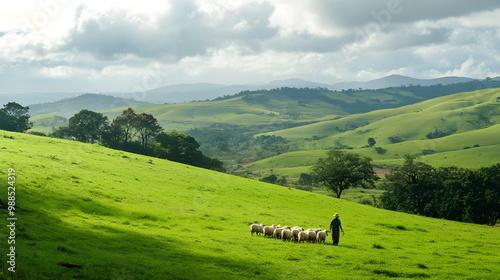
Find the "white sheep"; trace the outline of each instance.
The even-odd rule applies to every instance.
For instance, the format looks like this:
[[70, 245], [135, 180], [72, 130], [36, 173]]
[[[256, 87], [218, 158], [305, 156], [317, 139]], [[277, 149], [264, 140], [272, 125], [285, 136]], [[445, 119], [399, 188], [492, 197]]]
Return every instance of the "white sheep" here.
[[281, 232], [286, 229], [282, 228], [277, 228], [274, 230], [273, 237], [276, 239], [281, 239]]
[[316, 241], [316, 232], [314, 231], [308, 231], [310, 230], [306, 231], [306, 234], [307, 232], [309, 242], [311, 243], [315, 241]]
[[291, 230], [293, 237], [294, 241], [298, 241], [298, 236], [300, 232], [303, 232], [299, 229], [295, 228], [293, 230], [292, 228], [292, 232]]
[[328, 236], [328, 231], [326, 230], [322, 231], [319, 231], [317, 234], [316, 240], [318, 243], [323, 242], [325, 244], [326, 237]]
[[281, 232], [282, 240], [283, 242], [287, 241], [291, 242], [290, 241], [293, 235], [291, 231], [287, 229], [286, 229]]
[[293, 230], [294, 229], [298, 229], [300, 231], [304, 231], [304, 228], [303, 228], [299, 226], [296, 226], [291, 229]]
[[305, 243], [303, 242], [308, 240], [308, 233], [304, 231], [300, 231], [298, 234], [298, 240], [299, 244], [300, 242]]
[[259, 224], [261, 225], [255, 224], [253, 224], [250, 226], [251, 230], [251, 235], [253, 236], [254, 231], [258, 236], [261, 233], [263, 233], [263, 230], [264, 224]]
[[272, 237], [275, 229], [277, 227], [273, 224], [272, 226], [264, 226], [262, 230], [262, 231], [264, 235], [264, 237], [268, 237], [266, 236]]

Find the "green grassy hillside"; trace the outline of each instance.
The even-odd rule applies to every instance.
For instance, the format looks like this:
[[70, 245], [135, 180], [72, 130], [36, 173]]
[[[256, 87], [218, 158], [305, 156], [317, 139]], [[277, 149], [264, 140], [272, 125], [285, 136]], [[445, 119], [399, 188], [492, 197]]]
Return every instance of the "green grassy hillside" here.
[[436, 128], [452, 133], [459, 133], [486, 127], [492, 124], [500, 123], [500, 89], [489, 89], [472, 92], [466, 92], [433, 99], [398, 108], [373, 111], [368, 113], [352, 115], [335, 120], [327, 121], [290, 129], [279, 131], [271, 134], [291, 139], [306, 139], [314, 135], [321, 137], [334, 137], [354, 139], [353, 134], [357, 134], [359, 139], [355, 144], [360, 145], [366, 145], [366, 137], [378, 137], [382, 144], [389, 144], [388, 136], [398, 135], [405, 140], [425, 139], [425, 135]]
[[[16, 179], [16, 277], [23, 279], [270, 279], [315, 279], [332, 277], [349, 279], [420, 278], [445, 279], [496, 279], [500, 273], [499, 228], [440, 220], [387, 211], [312, 193], [277, 186], [166, 161], [108, 149], [100, 146], [0, 131], [0, 156], [1, 216], [6, 217], [7, 186], [8, 168], [14, 168]], [[250, 235], [249, 224], [256, 223], [327, 228], [334, 212], [339, 212], [346, 234], [341, 237], [340, 246], [289, 243]], [[0, 279], [11, 277], [6, 260], [6, 239], [2, 238], [1, 254], [2, 272]], [[1, 236], [7, 237], [6, 219], [2, 218]]]
[[[334, 148], [349, 149], [353, 152], [372, 157], [376, 165], [390, 168], [399, 163], [404, 154], [411, 154], [421, 156], [423, 161], [436, 166], [455, 165], [462, 167], [478, 168], [491, 165], [500, 161], [500, 89], [488, 89], [472, 92], [467, 92], [441, 97], [394, 109], [379, 110], [363, 114], [352, 115], [338, 119], [263, 134], [284, 137], [296, 144], [302, 152], [294, 152], [263, 160], [250, 165], [249, 170], [254, 171], [268, 168], [293, 167], [309, 166], [313, 160], [324, 155], [326, 150]], [[374, 138], [379, 151], [367, 147], [367, 138]], [[441, 134], [439, 138], [428, 139], [427, 135], [436, 131]], [[290, 174], [289, 168], [277, 173]], [[305, 169], [300, 167], [297, 172]]]
[[[265, 103], [263, 100], [255, 101], [244, 100], [243, 97], [236, 97], [229, 99], [210, 101], [184, 103], [180, 104], [146, 105], [131, 106], [137, 112], [144, 112], [154, 115], [165, 129], [170, 130], [175, 129], [181, 131], [204, 126], [211, 123], [225, 123], [245, 126], [254, 125], [268, 125], [276, 122], [291, 121], [304, 122], [324, 118], [334, 118], [341, 114], [347, 114], [337, 106], [332, 104], [324, 104], [319, 100], [313, 100], [306, 109], [291, 98], [277, 98], [261, 95], [259, 95], [265, 97]], [[122, 107], [104, 111], [102, 112], [112, 120], [121, 114], [126, 107]]]
[[[339, 92], [325, 89], [293, 88], [280, 88], [271, 90], [251, 91], [245, 91], [235, 95], [210, 101], [201, 101], [178, 104], [150, 105], [143, 105], [131, 106], [135, 111], [153, 114], [160, 122], [165, 129], [185, 130], [204, 126], [213, 123], [222, 123], [245, 126], [254, 125], [267, 125], [278, 122], [296, 122], [301, 123], [334, 119], [339, 117], [361, 112], [366, 112], [382, 108], [392, 108], [428, 99], [404, 88], [395, 88], [380, 90], [351, 90]], [[125, 108], [117, 108], [103, 111], [103, 113], [112, 119], [119, 115]]]
[[29, 122], [33, 123], [33, 128], [28, 131], [33, 132], [38, 132], [43, 133], [47, 135], [54, 132], [57, 129], [62, 126], [67, 126], [68, 124], [68, 120], [64, 117], [52, 114], [45, 114], [43, 115], [38, 115], [30, 118]]
[[69, 98], [58, 101], [39, 104], [34, 104], [29, 106], [30, 110], [29, 112], [31, 116], [50, 114], [58, 115], [69, 118], [83, 109], [86, 109], [94, 111], [104, 110], [119, 107], [136, 105], [146, 103], [129, 99], [120, 98], [107, 95], [87, 93], [76, 97]]

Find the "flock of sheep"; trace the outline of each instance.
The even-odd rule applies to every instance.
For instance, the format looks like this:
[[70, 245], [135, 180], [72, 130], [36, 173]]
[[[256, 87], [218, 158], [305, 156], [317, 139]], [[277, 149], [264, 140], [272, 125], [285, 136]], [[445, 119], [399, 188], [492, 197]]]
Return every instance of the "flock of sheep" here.
[[270, 226], [266, 226], [263, 224], [252, 224], [250, 227], [252, 237], [255, 232], [257, 235], [262, 234], [266, 237], [272, 237], [276, 239], [282, 239], [283, 242], [292, 240], [303, 243], [307, 241], [311, 243], [313, 242], [324, 243], [328, 235], [328, 231], [317, 228], [312, 228], [305, 231], [302, 227], [296, 226], [292, 228], [288, 226], [283, 227], [279, 225], [275, 226], [274, 224]]

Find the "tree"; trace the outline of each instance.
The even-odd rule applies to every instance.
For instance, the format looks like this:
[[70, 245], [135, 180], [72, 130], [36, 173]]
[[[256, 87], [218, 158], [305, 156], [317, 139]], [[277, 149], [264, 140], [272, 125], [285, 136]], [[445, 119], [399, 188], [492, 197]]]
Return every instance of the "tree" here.
[[133, 109], [129, 107], [129, 108], [123, 111], [122, 114], [113, 120], [113, 124], [118, 126], [122, 129], [123, 142], [126, 143], [130, 141], [132, 141], [133, 138], [137, 132], [136, 127], [137, 129], [138, 123], [138, 116]]
[[25, 107], [15, 102], [10, 102], [3, 107], [5, 108], [0, 109], [0, 129], [16, 132], [24, 132], [30, 129], [34, 125], [31, 123], [29, 123], [30, 116], [29, 113], [29, 107]]
[[385, 175], [387, 182], [386, 187], [387, 191], [381, 198], [384, 205], [384, 208], [392, 210], [401, 211], [414, 214], [422, 214], [427, 203], [431, 198], [429, 191], [433, 186], [433, 168], [429, 165], [417, 161], [415, 157], [410, 155], [404, 155], [405, 160], [403, 165], [399, 168], [397, 172]]
[[150, 138], [155, 137], [159, 132], [163, 130], [161, 126], [158, 123], [157, 119], [151, 114], [142, 113], [137, 116], [137, 121], [136, 126], [141, 142], [143, 149], [146, 150], [147, 148], [147, 144]]
[[373, 138], [368, 138], [368, 145], [371, 147], [373, 147], [376, 143], [375, 139]]
[[101, 113], [94, 112], [89, 110], [83, 109], [68, 120], [68, 132], [69, 136], [75, 137], [78, 141], [94, 143], [95, 140], [101, 140], [102, 134], [108, 124], [108, 118]]
[[157, 144], [156, 155], [158, 157], [182, 163], [222, 172], [226, 171], [223, 165], [223, 162], [214, 157], [210, 158], [206, 156], [197, 148], [201, 147], [194, 137], [176, 132], [168, 132], [170, 133], [161, 132], [156, 137]]
[[113, 125], [108, 126], [103, 130], [102, 135], [102, 140], [101, 144], [104, 146], [115, 149], [124, 149], [126, 143], [122, 141], [125, 137], [123, 136], [124, 132], [121, 126], [115, 124], [111, 124]]
[[287, 182], [286, 177], [283, 176], [281, 177], [280, 178], [276, 180], [276, 184], [283, 186], [286, 186]]
[[324, 186], [328, 189], [332, 191], [340, 198], [343, 191], [352, 187], [360, 186], [366, 188], [373, 186], [375, 181], [379, 179], [376, 175], [371, 164], [372, 159], [368, 157], [363, 157], [359, 155], [351, 153], [347, 153], [337, 150], [330, 150], [327, 157], [319, 159], [312, 169], [316, 182]]
[[489, 167], [482, 167], [477, 173], [479, 180], [477, 180], [479, 187], [475, 191], [481, 195], [476, 195], [477, 199], [475, 221], [473, 222], [485, 223], [494, 226], [500, 218], [500, 163], [498, 163]]
[[308, 186], [312, 185], [313, 181], [313, 179], [311, 175], [306, 173], [301, 173], [299, 176], [298, 183], [302, 185]]
[[260, 181], [269, 183], [274, 184], [275, 184], [278, 179], [276, 175], [272, 174], [271, 175], [265, 176], [260, 179]]

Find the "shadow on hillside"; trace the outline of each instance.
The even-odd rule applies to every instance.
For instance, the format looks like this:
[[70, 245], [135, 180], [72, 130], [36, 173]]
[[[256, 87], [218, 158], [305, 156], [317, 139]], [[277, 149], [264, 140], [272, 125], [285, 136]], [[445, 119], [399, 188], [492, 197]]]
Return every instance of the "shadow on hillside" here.
[[[50, 197], [45, 193], [43, 201], [57, 201], [62, 207], [62, 215], [68, 222], [43, 209], [46, 205], [32, 202], [29, 207], [19, 210], [18, 214], [19, 226], [17, 230], [17, 262], [16, 277], [23, 279], [213, 279], [225, 275], [229, 278], [255, 277], [266, 271], [254, 263], [219, 257], [210, 248], [198, 241], [181, 239], [175, 235], [175, 229], [167, 231], [173, 236], [167, 236], [145, 231], [149, 230], [162, 232], [165, 223], [150, 215], [132, 212], [104, 205], [86, 198], [72, 198]], [[70, 213], [75, 209], [95, 215], [96, 219], [90, 219]], [[105, 223], [105, 216], [115, 216], [124, 222]], [[70, 223], [72, 217], [78, 218], [78, 222], [74, 224]], [[5, 263], [5, 255], [2, 251], [2, 262]], [[196, 253], [202, 251], [205, 246], [207, 253]], [[30, 199], [40, 199], [34, 196]]]

